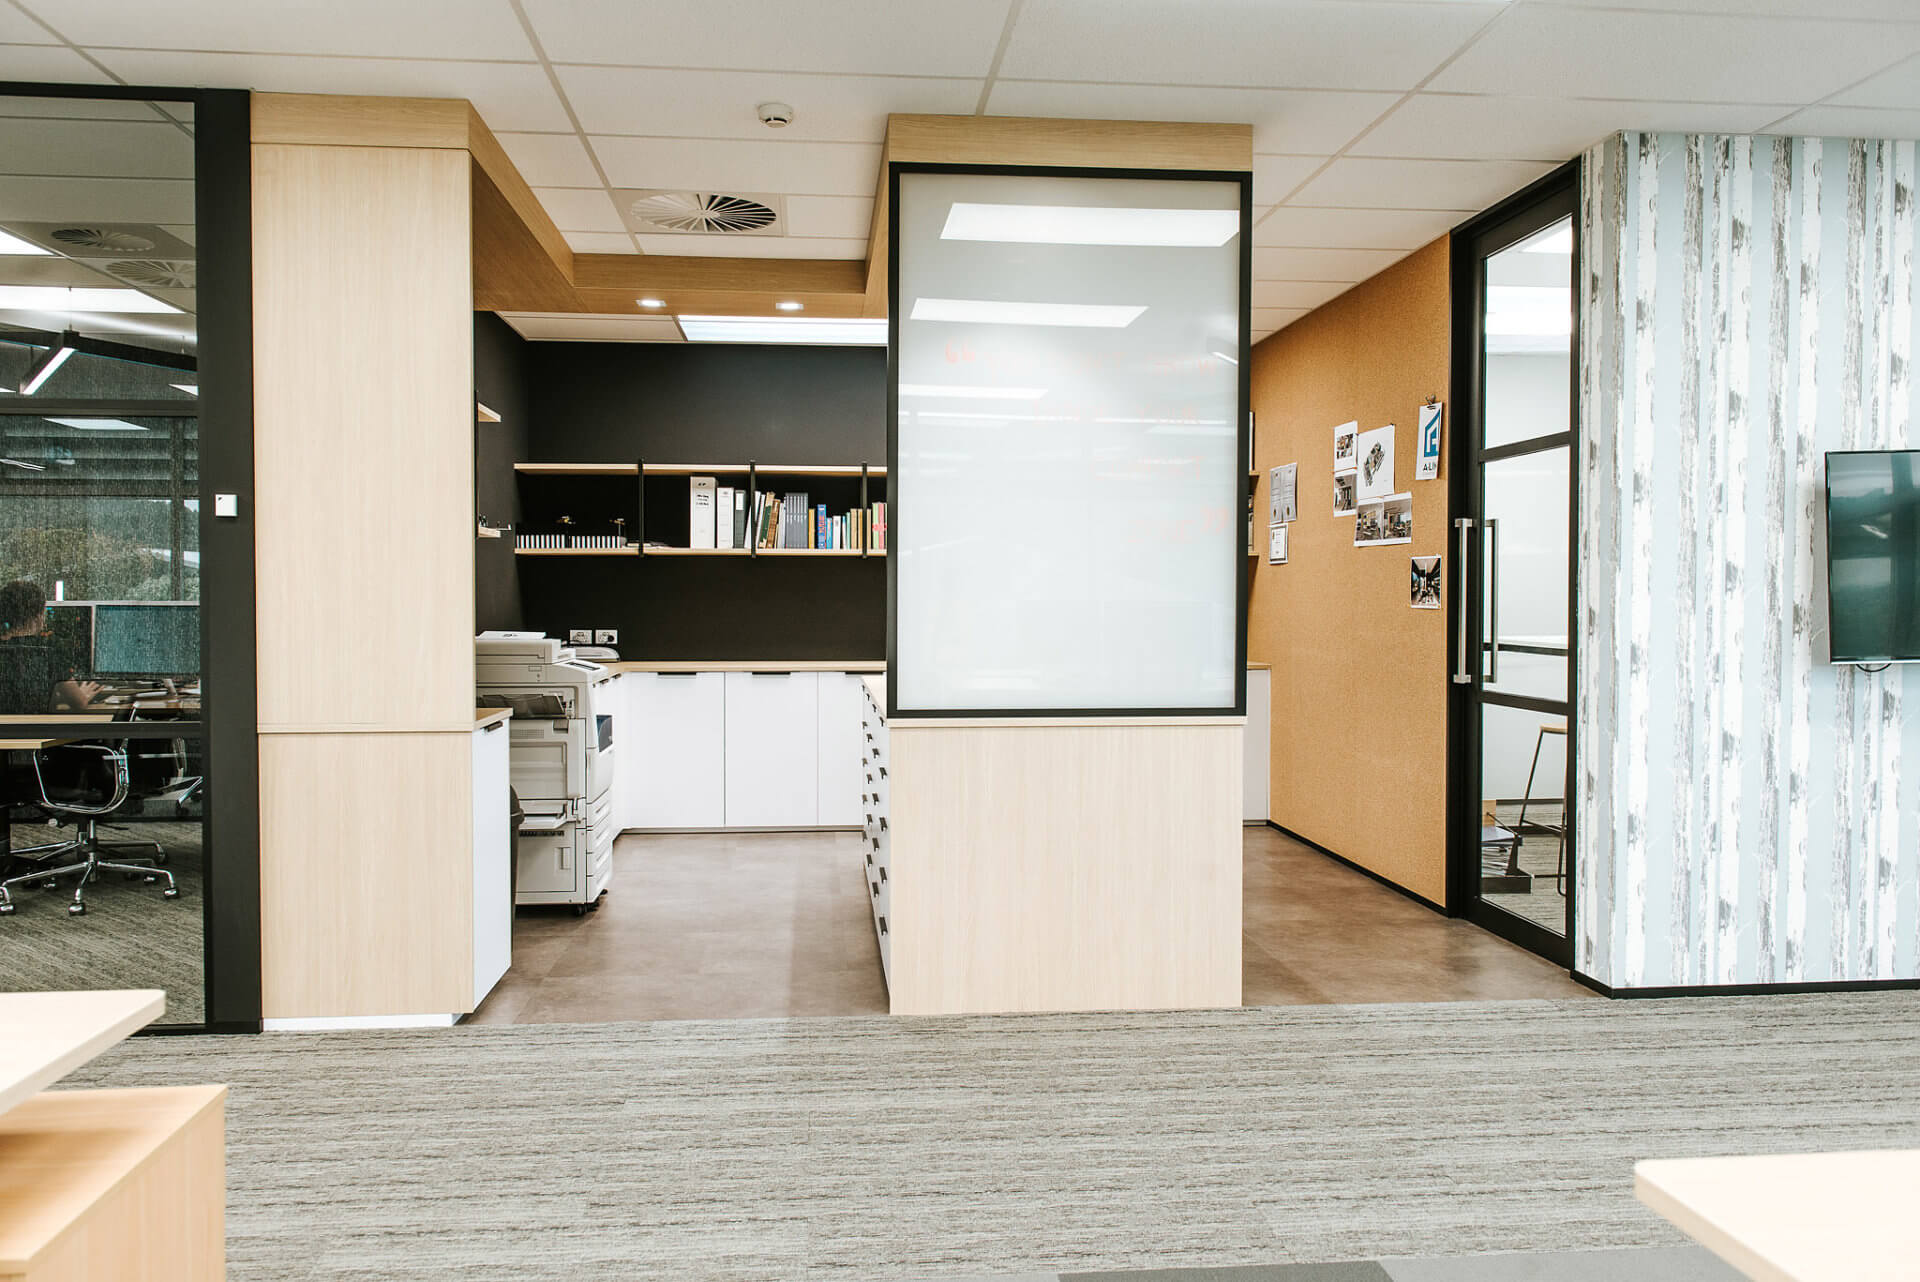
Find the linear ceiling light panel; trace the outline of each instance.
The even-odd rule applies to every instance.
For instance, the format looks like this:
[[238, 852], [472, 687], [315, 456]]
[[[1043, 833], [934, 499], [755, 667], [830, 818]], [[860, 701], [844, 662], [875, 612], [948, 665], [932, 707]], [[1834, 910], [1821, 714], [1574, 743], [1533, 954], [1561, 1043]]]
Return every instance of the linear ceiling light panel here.
[[133, 289], [10, 285], [0, 285], [0, 309], [26, 310], [61, 313], [132, 314], [179, 314], [181, 309]]
[[888, 339], [887, 320], [780, 317], [678, 316], [677, 320], [686, 339], [693, 342], [710, 342], [886, 346]]
[[1125, 328], [1146, 311], [1146, 306], [1051, 303], [931, 298], [923, 297], [915, 300], [910, 319], [965, 323], [1100, 328]]
[[31, 366], [19, 386], [19, 392], [24, 395], [34, 395], [74, 353], [73, 333], [68, 331], [37, 361]]
[[1170, 209], [991, 204], [955, 202], [950, 208], [941, 238], [950, 240], [1114, 246], [1167, 247], [1220, 247], [1239, 233], [1240, 215], [1238, 209]]

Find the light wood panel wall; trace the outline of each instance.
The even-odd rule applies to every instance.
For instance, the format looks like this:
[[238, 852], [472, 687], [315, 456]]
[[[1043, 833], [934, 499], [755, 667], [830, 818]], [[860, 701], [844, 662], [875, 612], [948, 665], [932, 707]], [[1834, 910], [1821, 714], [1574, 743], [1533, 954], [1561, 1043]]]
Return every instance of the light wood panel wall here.
[[254, 149], [255, 483], [260, 728], [263, 1015], [279, 1019], [459, 1013], [472, 1008], [473, 423], [470, 110], [464, 102], [259, 96]]
[[891, 1011], [900, 1014], [1224, 1007], [1241, 1003], [1241, 721], [1235, 717], [1210, 724], [923, 727], [896, 719], [889, 727], [892, 906]]
[[465, 1012], [471, 1008], [473, 903], [471, 730], [466, 733], [292, 734], [263, 736], [261, 741], [262, 921], [263, 1004], [269, 1019]]
[[[1271, 664], [1272, 732], [1270, 815], [1274, 822], [1439, 905], [1446, 900], [1447, 612], [1409, 608], [1410, 556], [1441, 555], [1448, 594], [1453, 571], [1446, 461], [1437, 480], [1414, 481], [1417, 409], [1430, 396], [1449, 398], [1451, 274], [1445, 237], [1261, 342], [1252, 351], [1251, 388], [1256, 424], [1257, 520], [1268, 511], [1268, 468], [1297, 461], [1299, 518], [1289, 534], [1289, 564], [1267, 565], [1263, 528], [1250, 602], [1249, 660]], [[1413, 544], [1354, 549], [1354, 518], [1331, 515], [1332, 428], [1353, 419], [1364, 429], [1396, 424], [1395, 488], [1413, 494]]]

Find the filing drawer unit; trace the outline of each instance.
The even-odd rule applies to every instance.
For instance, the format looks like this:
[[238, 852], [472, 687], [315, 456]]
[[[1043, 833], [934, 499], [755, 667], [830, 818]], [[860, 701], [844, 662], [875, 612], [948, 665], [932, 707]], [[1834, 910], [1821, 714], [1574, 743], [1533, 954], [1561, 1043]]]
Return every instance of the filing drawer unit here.
[[864, 852], [861, 869], [870, 902], [883, 968], [890, 985], [891, 981], [892, 939], [891, 916], [892, 872], [890, 862], [890, 825], [887, 806], [889, 774], [887, 763], [887, 726], [868, 683], [862, 682], [863, 706], [862, 731], [862, 791]]

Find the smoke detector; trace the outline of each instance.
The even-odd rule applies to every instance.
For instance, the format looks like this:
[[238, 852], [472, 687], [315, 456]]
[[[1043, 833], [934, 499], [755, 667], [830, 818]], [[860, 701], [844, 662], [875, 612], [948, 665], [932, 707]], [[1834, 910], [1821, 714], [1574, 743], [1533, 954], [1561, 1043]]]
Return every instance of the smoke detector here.
[[675, 190], [636, 190], [617, 193], [631, 229], [638, 234], [776, 235], [784, 234], [782, 215], [784, 201], [781, 197]]
[[772, 129], [784, 128], [791, 123], [794, 117], [794, 110], [790, 105], [779, 102], [767, 102], [759, 104], [756, 110], [759, 118], [763, 124]]
[[195, 289], [197, 280], [197, 269], [195, 263], [160, 260], [115, 260], [104, 264], [103, 268], [108, 274], [134, 285], [150, 288], [181, 289]]

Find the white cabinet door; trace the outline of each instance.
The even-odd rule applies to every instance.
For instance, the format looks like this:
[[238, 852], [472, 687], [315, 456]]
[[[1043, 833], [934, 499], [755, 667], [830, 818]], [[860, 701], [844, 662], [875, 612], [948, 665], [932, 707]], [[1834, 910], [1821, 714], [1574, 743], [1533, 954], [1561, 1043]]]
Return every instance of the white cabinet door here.
[[472, 1009], [476, 1008], [510, 967], [513, 906], [511, 902], [511, 816], [509, 796], [509, 735], [507, 723], [499, 722], [473, 734], [472, 753], [473, 841], [473, 907], [474, 913]]
[[818, 823], [823, 826], [861, 826], [866, 811], [861, 800], [864, 782], [864, 698], [860, 676], [844, 673], [819, 673], [818, 678]]
[[621, 681], [630, 684], [626, 697], [628, 727], [623, 735], [616, 726], [617, 756], [623, 772], [615, 787], [626, 787], [632, 797], [628, 826], [650, 828], [717, 828], [728, 822], [725, 798], [727, 723], [727, 688], [722, 673], [646, 673], [628, 672]]
[[641, 699], [639, 690], [642, 674], [622, 673], [612, 683], [607, 705], [614, 719], [613, 730], [615, 770], [613, 784], [613, 818], [616, 831], [640, 826], [639, 758], [642, 737], [637, 712]]
[[815, 826], [818, 820], [819, 711], [817, 674], [810, 672], [730, 672], [725, 675], [725, 825], [731, 827]]
[[1244, 776], [1243, 820], [1265, 822], [1269, 817], [1271, 725], [1270, 670], [1250, 668], [1247, 674], [1247, 718], [1243, 754]]

